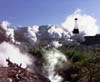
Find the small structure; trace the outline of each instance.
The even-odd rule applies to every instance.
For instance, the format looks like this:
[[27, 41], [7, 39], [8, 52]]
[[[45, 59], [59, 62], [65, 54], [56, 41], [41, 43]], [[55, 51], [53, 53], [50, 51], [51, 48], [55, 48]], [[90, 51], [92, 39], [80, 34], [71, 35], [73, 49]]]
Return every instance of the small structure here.
[[77, 22], [78, 18], [75, 18], [75, 26], [73, 32], [72, 30], [73, 34], [79, 34], [78, 23]]
[[72, 32], [73, 34], [73, 36], [71, 37], [73, 41], [80, 42], [79, 32], [77, 20], [79, 19], [77, 18], [73, 19], [75, 20], [75, 26]]
[[81, 43], [87, 45], [91, 45], [100, 44], [100, 34], [96, 34], [95, 36], [87, 36], [83, 37], [85, 38], [85, 41]]

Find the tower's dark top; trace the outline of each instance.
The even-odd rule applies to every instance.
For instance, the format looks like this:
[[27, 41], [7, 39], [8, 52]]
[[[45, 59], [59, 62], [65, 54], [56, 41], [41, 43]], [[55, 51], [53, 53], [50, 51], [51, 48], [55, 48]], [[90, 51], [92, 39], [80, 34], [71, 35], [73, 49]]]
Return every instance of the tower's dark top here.
[[78, 18], [75, 18], [75, 20], [78, 20]]

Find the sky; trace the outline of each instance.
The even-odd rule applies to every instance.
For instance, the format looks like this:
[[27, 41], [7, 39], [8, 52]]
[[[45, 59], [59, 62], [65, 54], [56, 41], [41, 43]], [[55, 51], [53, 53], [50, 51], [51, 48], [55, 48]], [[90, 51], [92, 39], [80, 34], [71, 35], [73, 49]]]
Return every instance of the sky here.
[[97, 19], [97, 23], [99, 26], [100, 28], [100, 0], [0, 0], [0, 22], [2, 22], [4, 20], [11, 22], [11, 25], [14, 26], [24, 26], [41, 25], [46, 25], [48, 24], [59, 25], [63, 22], [65, 21], [66, 17], [72, 14], [73, 14], [76, 9], [81, 9], [82, 11], [82, 13], [84, 13], [93, 17], [96, 19]]

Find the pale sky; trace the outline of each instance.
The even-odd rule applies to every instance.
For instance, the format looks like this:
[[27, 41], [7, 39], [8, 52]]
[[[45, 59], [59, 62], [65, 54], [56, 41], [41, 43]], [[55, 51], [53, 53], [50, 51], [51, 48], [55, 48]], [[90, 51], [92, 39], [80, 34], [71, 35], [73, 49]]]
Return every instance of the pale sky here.
[[73, 14], [76, 9], [81, 9], [83, 13], [84, 13], [93, 17], [97, 19], [97, 23], [99, 26], [100, 28], [100, 0], [0, 0], [0, 22], [4, 20], [6, 20], [12, 23], [12, 26], [26, 26], [39, 25], [43, 25], [52, 24], [59, 25], [63, 22], [65, 21], [66, 17], [70, 15], [71, 14]]

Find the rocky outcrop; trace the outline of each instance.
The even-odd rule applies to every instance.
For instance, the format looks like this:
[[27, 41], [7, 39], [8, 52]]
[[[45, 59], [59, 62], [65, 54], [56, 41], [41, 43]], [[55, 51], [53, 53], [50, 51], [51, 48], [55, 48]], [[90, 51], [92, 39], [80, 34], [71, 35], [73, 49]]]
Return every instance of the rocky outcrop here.
[[45, 77], [41, 75], [35, 74], [28, 71], [27, 68], [22, 68], [21, 65], [19, 67], [17, 64], [13, 63], [8, 59], [7, 58], [8, 66], [9, 67], [0, 67], [0, 82], [50, 82], [50, 80]]

